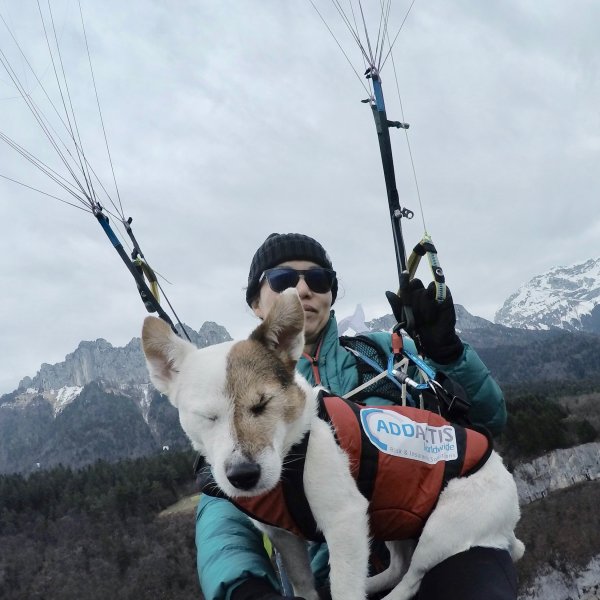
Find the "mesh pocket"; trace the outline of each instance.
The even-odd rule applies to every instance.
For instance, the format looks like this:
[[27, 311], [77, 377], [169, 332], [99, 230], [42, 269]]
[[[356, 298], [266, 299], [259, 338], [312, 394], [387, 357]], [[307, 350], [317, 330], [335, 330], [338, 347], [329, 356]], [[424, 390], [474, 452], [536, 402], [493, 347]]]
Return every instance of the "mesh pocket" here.
[[[388, 357], [384, 350], [368, 337], [359, 335], [353, 337], [345, 336], [340, 337], [340, 344], [344, 347], [355, 351], [361, 355], [356, 357], [357, 362], [358, 380], [358, 386], [367, 383], [387, 368]], [[389, 377], [384, 377], [352, 396], [352, 400], [356, 402], [360, 402], [369, 397], [376, 396], [398, 404], [402, 404], [402, 398], [401, 389], [390, 381]], [[376, 363], [379, 367], [378, 371], [365, 361], [360, 356], [364, 357], [370, 361]]]

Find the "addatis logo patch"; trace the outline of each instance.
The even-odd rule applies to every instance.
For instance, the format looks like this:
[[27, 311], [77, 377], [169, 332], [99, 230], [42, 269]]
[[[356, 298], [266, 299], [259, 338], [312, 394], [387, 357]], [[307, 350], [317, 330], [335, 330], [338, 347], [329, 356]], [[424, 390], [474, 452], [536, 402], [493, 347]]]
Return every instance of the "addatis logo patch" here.
[[427, 423], [416, 422], [401, 414], [390, 410], [379, 408], [365, 408], [360, 411], [361, 424], [370, 441], [381, 451], [388, 454], [432, 464], [442, 461], [454, 460], [458, 458], [456, 435], [453, 425], [432, 426]]

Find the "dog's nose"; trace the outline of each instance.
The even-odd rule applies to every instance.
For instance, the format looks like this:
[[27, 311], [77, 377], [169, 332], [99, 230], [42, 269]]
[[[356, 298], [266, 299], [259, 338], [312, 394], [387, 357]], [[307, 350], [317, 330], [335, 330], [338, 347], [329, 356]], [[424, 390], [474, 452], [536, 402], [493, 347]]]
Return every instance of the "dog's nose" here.
[[231, 484], [235, 487], [242, 490], [248, 490], [255, 486], [260, 477], [261, 469], [259, 464], [247, 461], [245, 462], [241, 462], [231, 465], [226, 468], [226, 475]]

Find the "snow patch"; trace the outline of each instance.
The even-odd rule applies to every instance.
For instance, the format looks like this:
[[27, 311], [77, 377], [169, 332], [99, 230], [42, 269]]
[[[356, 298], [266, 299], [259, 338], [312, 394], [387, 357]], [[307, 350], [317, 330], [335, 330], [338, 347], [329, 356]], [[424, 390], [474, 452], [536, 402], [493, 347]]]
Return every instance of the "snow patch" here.
[[148, 417], [151, 404], [150, 384], [143, 384], [139, 386], [142, 392], [142, 396], [140, 400], [140, 406], [141, 412], [144, 420], [148, 425]]
[[76, 386], [64, 386], [57, 391], [56, 397], [53, 404], [54, 414], [55, 416], [63, 410], [69, 404], [78, 397], [84, 387]]
[[548, 570], [538, 575], [532, 584], [525, 589], [523, 593], [519, 595], [519, 600], [598, 600], [600, 596], [600, 555], [593, 557], [586, 567], [579, 572], [574, 569], [556, 570]]

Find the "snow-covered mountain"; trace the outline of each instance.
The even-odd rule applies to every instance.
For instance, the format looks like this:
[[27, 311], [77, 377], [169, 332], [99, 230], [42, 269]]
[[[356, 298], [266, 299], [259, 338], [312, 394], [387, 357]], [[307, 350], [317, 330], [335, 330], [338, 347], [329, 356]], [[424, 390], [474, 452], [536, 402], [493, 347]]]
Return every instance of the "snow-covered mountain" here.
[[600, 257], [567, 267], [557, 267], [533, 278], [507, 299], [502, 307], [495, 315], [495, 323], [510, 327], [533, 329], [544, 329], [559, 328], [571, 331], [581, 331], [600, 334]]

